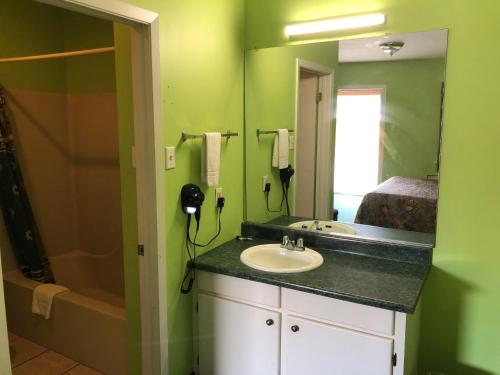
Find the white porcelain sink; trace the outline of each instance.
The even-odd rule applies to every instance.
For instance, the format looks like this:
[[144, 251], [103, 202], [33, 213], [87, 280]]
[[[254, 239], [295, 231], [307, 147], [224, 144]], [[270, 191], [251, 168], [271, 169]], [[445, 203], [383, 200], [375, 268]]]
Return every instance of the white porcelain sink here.
[[315, 231], [320, 231], [328, 233], [335, 233], [348, 234], [352, 235], [356, 234], [355, 230], [351, 227], [345, 224], [340, 223], [333, 221], [311, 220], [306, 221], [302, 221], [294, 223], [288, 226], [297, 229], [307, 229]]
[[267, 244], [250, 247], [242, 252], [240, 259], [245, 265], [258, 270], [275, 273], [294, 273], [310, 271], [319, 267], [323, 264], [323, 257], [317, 252], [311, 249], [307, 248], [303, 251], [298, 251], [281, 248], [279, 244]]

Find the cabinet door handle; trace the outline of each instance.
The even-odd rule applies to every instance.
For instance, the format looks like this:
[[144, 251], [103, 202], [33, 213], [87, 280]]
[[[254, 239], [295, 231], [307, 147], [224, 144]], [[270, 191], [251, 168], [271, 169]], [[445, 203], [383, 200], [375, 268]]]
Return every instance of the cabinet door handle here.
[[274, 324], [274, 320], [272, 319], [268, 319], [267, 318], [266, 323], [268, 326], [272, 326]]
[[298, 325], [295, 325], [291, 326], [292, 333], [293, 331], [294, 333], [299, 331], [299, 327]]

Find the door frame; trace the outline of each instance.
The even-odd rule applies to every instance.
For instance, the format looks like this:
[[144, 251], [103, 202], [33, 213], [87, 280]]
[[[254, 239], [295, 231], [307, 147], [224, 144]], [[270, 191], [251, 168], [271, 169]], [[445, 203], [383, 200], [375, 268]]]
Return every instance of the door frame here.
[[[296, 61], [295, 106], [295, 131], [294, 160], [296, 160], [297, 140], [300, 135], [298, 133], [300, 72], [305, 71], [312, 73], [318, 76], [319, 82], [318, 88], [322, 95], [322, 99], [318, 104], [318, 112], [316, 142], [315, 171], [315, 188], [314, 206], [315, 218], [327, 220], [332, 220], [333, 206], [333, 155], [334, 142], [332, 106], [332, 96], [334, 84], [334, 69], [309, 61], [297, 57]], [[322, 158], [319, 156], [327, 154], [327, 158]], [[298, 200], [297, 195], [294, 200]], [[319, 177], [320, 183], [317, 182]]]
[[159, 14], [116, 0], [34, 0], [41, 3], [115, 22], [125, 24], [131, 27], [131, 50], [133, 82], [134, 136], [134, 154], [136, 173], [138, 224], [138, 245], [144, 246], [144, 255], [139, 257], [139, 264], [142, 370], [142, 374], [168, 374], [166, 268], [165, 195], [162, 155], [163, 139], [161, 99], [160, 68]]

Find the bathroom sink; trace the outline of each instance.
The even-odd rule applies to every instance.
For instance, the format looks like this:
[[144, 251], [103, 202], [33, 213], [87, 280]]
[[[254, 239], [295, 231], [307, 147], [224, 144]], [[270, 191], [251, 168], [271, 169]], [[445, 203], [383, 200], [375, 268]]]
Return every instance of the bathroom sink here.
[[323, 257], [317, 252], [306, 247], [304, 251], [299, 251], [284, 249], [278, 244], [266, 244], [250, 247], [242, 252], [240, 259], [245, 265], [258, 270], [275, 273], [294, 273], [310, 271], [319, 267], [323, 264]]
[[332, 221], [312, 220], [302, 221], [294, 223], [288, 226], [297, 229], [307, 229], [315, 231], [320, 231], [328, 233], [336, 233], [353, 235], [356, 234], [354, 229], [348, 225]]

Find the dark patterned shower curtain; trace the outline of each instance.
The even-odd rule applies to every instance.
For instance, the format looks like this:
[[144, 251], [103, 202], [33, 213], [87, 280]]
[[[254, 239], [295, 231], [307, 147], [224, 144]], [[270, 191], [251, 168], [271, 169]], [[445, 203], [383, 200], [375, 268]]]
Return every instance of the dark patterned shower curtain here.
[[0, 87], [0, 204], [9, 238], [21, 272], [28, 278], [45, 283], [54, 281], [48, 260], [45, 255], [39, 233], [25, 188], [19, 164], [17, 158], [14, 138], [6, 111], [6, 100]]

